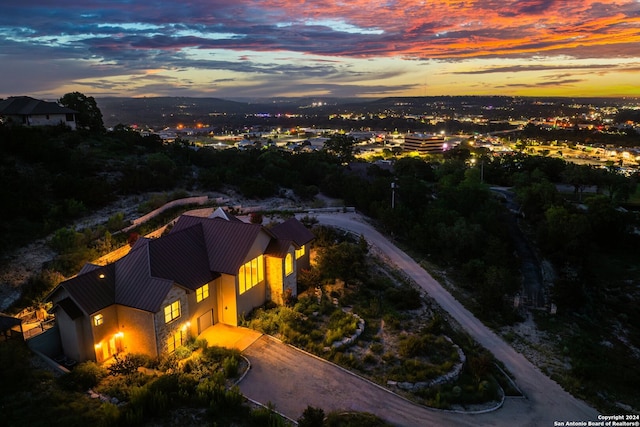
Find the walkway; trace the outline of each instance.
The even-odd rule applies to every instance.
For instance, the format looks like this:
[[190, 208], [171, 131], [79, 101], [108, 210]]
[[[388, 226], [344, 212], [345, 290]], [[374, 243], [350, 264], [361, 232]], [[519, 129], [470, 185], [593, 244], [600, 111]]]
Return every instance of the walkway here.
[[240, 327], [235, 327], [220, 323], [218, 323], [208, 328], [201, 334], [197, 337], [206, 339], [209, 346], [218, 346], [228, 348], [234, 348], [243, 351], [261, 337], [262, 333], [251, 329]]

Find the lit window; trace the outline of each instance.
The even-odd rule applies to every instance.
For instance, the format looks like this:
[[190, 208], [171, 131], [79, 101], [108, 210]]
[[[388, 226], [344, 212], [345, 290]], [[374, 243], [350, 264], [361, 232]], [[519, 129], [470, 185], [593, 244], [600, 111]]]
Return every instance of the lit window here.
[[201, 287], [196, 289], [196, 298], [197, 302], [200, 302], [205, 299], [209, 297], [209, 286], [210, 285], [206, 284]]
[[94, 326], [99, 326], [103, 324], [104, 320], [103, 316], [102, 314], [98, 314], [93, 317]]
[[264, 280], [264, 259], [263, 255], [259, 255], [258, 257], [246, 263], [239, 268], [238, 277], [239, 294], [243, 293], [255, 286]]
[[293, 258], [291, 254], [292, 253], [287, 253], [286, 257], [285, 258], [285, 273], [287, 276], [293, 273]]
[[296, 249], [295, 251], [295, 255], [296, 259], [298, 259], [305, 255], [305, 247], [303, 244], [300, 249]]
[[169, 353], [170, 353], [174, 352], [176, 348], [182, 346], [184, 343], [184, 335], [182, 331], [183, 330], [179, 330], [174, 333], [168, 337], [167, 342], [167, 349]]
[[166, 323], [168, 323], [180, 317], [180, 301], [178, 300], [164, 307], [165, 324]]

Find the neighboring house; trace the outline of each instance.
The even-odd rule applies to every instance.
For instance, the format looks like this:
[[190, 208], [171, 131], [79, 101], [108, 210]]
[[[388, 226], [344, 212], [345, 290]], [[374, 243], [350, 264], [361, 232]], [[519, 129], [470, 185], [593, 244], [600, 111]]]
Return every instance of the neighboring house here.
[[22, 324], [22, 320], [18, 318], [1, 313], [0, 314], [0, 342], [5, 341], [12, 339], [24, 339]]
[[168, 234], [156, 239], [140, 238], [125, 257], [107, 266], [86, 265], [77, 276], [61, 283], [50, 294], [65, 356], [79, 361], [92, 360], [103, 362], [119, 352], [144, 353], [154, 357], [170, 352], [218, 322], [236, 326], [241, 317], [269, 300], [281, 303], [285, 294], [297, 295], [296, 280], [300, 265], [308, 266], [308, 244], [314, 235], [294, 218], [270, 229], [257, 224], [245, 223], [219, 209], [209, 218], [182, 215]]
[[48, 102], [25, 96], [20, 96], [16, 97], [10, 97], [4, 100], [0, 101], [0, 122], [18, 124], [26, 126], [47, 126], [65, 124], [75, 131], [76, 127], [76, 111], [62, 106], [54, 102]]

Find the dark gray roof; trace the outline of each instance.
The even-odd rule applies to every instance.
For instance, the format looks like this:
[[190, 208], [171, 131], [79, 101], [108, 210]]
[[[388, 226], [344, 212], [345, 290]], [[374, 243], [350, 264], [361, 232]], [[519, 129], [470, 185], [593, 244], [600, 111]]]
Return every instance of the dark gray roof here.
[[81, 269], [78, 275], [81, 275], [88, 272], [92, 271], [101, 267], [100, 265], [90, 263], [86, 263]]
[[278, 224], [271, 228], [271, 232], [279, 239], [290, 240], [294, 242], [299, 247], [310, 242], [314, 237], [313, 233], [309, 230], [299, 221], [295, 218], [291, 218], [279, 224]]
[[265, 252], [268, 255], [279, 258], [284, 258], [289, 250], [289, 249], [293, 242], [289, 240], [272, 239], [269, 244]]
[[[287, 221], [285, 227], [278, 228], [280, 234], [276, 235], [260, 225], [219, 218], [207, 218], [182, 215], [168, 234], [157, 239], [139, 238], [125, 257], [108, 266], [85, 265], [79, 275], [60, 284], [51, 294], [52, 296], [62, 287], [68, 292], [70, 301], [58, 304], [70, 315], [75, 314], [72, 303], [88, 316], [113, 304], [117, 304], [151, 312], [158, 312], [166, 296], [174, 284], [192, 291], [222, 274], [236, 275], [260, 233], [265, 233], [272, 238], [265, 253], [283, 258], [293, 242], [299, 246], [312, 239], [313, 235], [295, 219]], [[280, 235], [296, 237], [286, 238]]]
[[65, 311], [70, 318], [74, 320], [83, 316], [82, 310], [69, 298], [64, 298], [56, 304]]
[[151, 274], [149, 254], [149, 247], [150, 239], [140, 238], [129, 253], [125, 257], [115, 262], [117, 279], [115, 289], [116, 298], [114, 303], [151, 312], [157, 312], [173, 284], [172, 280], [168, 279], [152, 277]]
[[151, 276], [173, 280], [184, 287], [194, 290], [221, 275], [213, 272], [209, 265], [206, 247], [202, 226], [197, 224], [196, 226], [179, 231], [149, 242], [149, 258], [151, 262]]
[[115, 300], [115, 264], [109, 264], [109, 265], [94, 269], [81, 275], [76, 276], [60, 284], [52, 293], [53, 296], [60, 287], [65, 289], [75, 304], [85, 313], [89, 315], [113, 304]]
[[256, 238], [264, 230], [260, 224], [250, 224], [239, 221], [230, 221], [218, 218], [206, 218], [182, 215], [172, 229], [170, 234], [201, 224], [202, 229], [207, 248], [209, 264], [212, 271], [233, 275], [237, 274], [239, 268], [244, 262]]
[[26, 96], [20, 96], [16, 97], [10, 97], [0, 102], [0, 115], [35, 115], [58, 114], [76, 113], [76, 111], [66, 107], [61, 106], [54, 102], [48, 102], [36, 99]]
[[0, 331], [5, 331], [11, 329], [12, 327], [20, 325], [22, 322], [22, 320], [5, 314], [0, 313]]

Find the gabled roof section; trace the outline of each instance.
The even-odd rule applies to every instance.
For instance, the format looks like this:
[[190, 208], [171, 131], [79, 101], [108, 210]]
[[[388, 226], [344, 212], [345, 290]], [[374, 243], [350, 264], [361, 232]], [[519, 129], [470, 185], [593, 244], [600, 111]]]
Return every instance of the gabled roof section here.
[[294, 243], [290, 240], [272, 239], [267, 247], [265, 253], [270, 256], [280, 258], [285, 258], [290, 248]]
[[184, 287], [194, 290], [220, 276], [218, 273], [212, 273], [209, 264], [206, 245], [204, 239], [202, 225], [198, 224], [194, 226], [149, 242], [150, 272], [153, 277], [173, 280]]
[[224, 219], [230, 221], [235, 221], [242, 222], [241, 220], [230, 213], [224, 210], [220, 207], [218, 207], [215, 211], [211, 213], [208, 218], [217, 218]]
[[65, 289], [76, 306], [85, 313], [89, 315], [113, 304], [115, 300], [115, 287], [116, 271], [114, 263], [109, 265], [97, 268], [74, 277], [60, 284], [57, 289], [52, 292], [53, 295], [59, 287]]
[[57, 303], [58, 306], [63, 309], [72, 320], [74, 320], [83, 316], [82, 310], [75, 304], [71, 298], [64, 298]]
[[314, 239], [313, 233], [309, 230], [299, 221], [295, 218], [291, 218], [279, 224], [278, 224], [271, 228], [271, 231], [278, 239], [289, 240], [293, 241], [299, 248]]
[[76, 111], [66, 107], [61, 106], [54, 102], [48, 102], [36, 99], [26, 96], [19, 96], [15, 97], [10, 97], [0, 102], [0, 114], [5, 115], [35, 115], [58, 114], [78, 113]]
[[160, 310], [161, 305], [170, 289], [173, 285], [173, 281], [169, 279], [151, 277], [149, 250], [150, 239], [140, 238], [129, 253], [115, 263], [115, 268], [117, 279], [115, 287], [115, 303], [118, 304], [151, 312], [156, 312]]
[[5, 331], [10, 329], [14, 327], [15, 326], [21, 325], [22, 321], [21, 319], [1, 313], [0, 314], [0, 331]]
[[239, 221], [233, 221], [217, 218], [206, 218], [182, 215], [178, 220], [169, 235], [173, 234], [194, 226], [201, 225], [207, 249], [209, 264], [211, 271], [233, 275], [237, 274], [239, 268], [244, 262], [253, 244], [260, 233], [265, 231], [260, 224], [250, 224]]
[[78, 275], [82, 275], [84, 274], [95, 270], [101, 268], [101, 266], [96, 264], [88, 263], [86, 263], [81, 269]]

